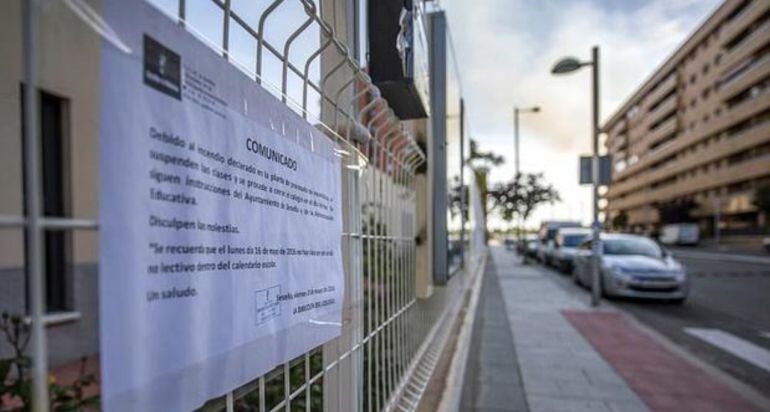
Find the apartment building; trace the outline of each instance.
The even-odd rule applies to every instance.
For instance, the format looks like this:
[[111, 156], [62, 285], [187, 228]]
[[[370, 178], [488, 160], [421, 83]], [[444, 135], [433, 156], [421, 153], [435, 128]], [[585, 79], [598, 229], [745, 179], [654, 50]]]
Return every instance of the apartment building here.
[[752, 202], [758, 188], [770, 185], [770, 2], [763, 0], [727, 0], [710, 16], [604, 124], [603, 129], [607, 134], [606, 149], [613, 157], [613, 182], [606, 195], [608, 220], [634, 231], [653, 232], [663, 223], [670, 223], [670, 210], [680, 208], [678, 216], [688, 216], [698, 222], [706, 233], [712, 233], [716, 220], [723, 231], [738, 233], [761, 232], [768, 223]]

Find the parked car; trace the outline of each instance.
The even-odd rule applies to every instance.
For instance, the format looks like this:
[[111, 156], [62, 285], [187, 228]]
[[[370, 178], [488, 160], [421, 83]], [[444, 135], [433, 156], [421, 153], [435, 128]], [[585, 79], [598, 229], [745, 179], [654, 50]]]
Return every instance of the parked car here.
[[558, 229], [569, 227], [579, 227], [582, 225], [578, 222], [572, 221], [543, 221], [538, 232], [538, 237], [541, 243], [538, 249], [537, 259], [541, 262], [547, 264], [551, 253], [553, 252], [554, 246], [554, 242]]
[[528, 258], [533, 259], [537, 259], [538, 250], [540, 243], [540, 241], [536, 239], [532, 239], [534, 240], [530, 240], [526, 241], [526, 246], [524, 251], [524, 255]]
[[550, 239], [540, 245], [538, 252], [538, 260], [542, 263], [547, 266], [551, 266], [551, 259], [555, 250], [555, 239]]
[[[689, 279], [683, 266], [672, 257], [670, 253], [654, 241], [646, 237], [626, 234], [601, 234], [602, 252], [600, 259], [600, 282], [602, 295], [609, 297], [633, 297], [669, 300], [682, 303], [687, 297], [689, 292]], [[592, 240], [586, 240], [580, 246], [579, 251], [575, 257], [573, 275], [576, 282], [586, 286], [591, 285]]]
[[505, 249], [510, 250], [514, 250], [516, 246], [517, 242], [514, 238], [510, 236], [506, 236], [504, 240], [504, 243]]
[[516, 241], [516, 251], [519, 255], [523, 255], [526, 254], [528, 245], [530, 241], [537, 240], [536, 236], [531, 234], [527, 234], [521, 239]]
[[697, 224], [691, 223], [684, 223], [680, 224], [671, 224], [663, 226], [660, 232], [659, 238], [660, 242], [669, 245], [697, 245], [699, 242], [699, 228]]
[[550, 259], [550, 263], [562, 272], [569, 273], [572, 271], [574, 257], [577, 253], [581, 243], [591, 236], [591, 229], [585, 228], [560, 228], [557, 232], [555, 242], [555, 248]]

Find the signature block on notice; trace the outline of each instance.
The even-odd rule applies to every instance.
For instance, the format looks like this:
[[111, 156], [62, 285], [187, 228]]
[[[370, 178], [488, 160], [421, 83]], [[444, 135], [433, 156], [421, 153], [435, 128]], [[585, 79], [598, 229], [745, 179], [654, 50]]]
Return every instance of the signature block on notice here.
[[255, 293], [255, 320], [256, 324], [261, 324], [273, 318], [280, 316], [280, 304], [278, 300], [278, 297], [280, 293], [280, 286], [274, 286], [269, 288], [258, 290]]

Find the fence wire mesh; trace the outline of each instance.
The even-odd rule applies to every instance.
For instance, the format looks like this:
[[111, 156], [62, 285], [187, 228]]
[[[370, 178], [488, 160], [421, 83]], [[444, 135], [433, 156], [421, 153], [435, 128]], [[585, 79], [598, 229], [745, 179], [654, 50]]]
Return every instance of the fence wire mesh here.
[[[353, 27], [336, 19], [347, 1], [275, 0], [255, 4], [232, 0], [159, 0], [150, 1], [215, 50], [337, 142], [342, 160], [343, 214], [343, 257], [345, 273], [345, 301], [341, 336], [200, 407], [205, 411], [270, 411], [415, 410], [436, 362], [441, 343], [447, 336], [446, 320], [459, 309], [466, 279], [460, 275], [450, 286], [430, 300], [417, 300], [416, 283], [416, 196], [414, 182], [416, 169], [426, 160], [425, 155], [390, 108], [359, 63], [353, 59], [348, 45], [356, 35]], [[47, 410], [47, 363], [52, 342], [46, 340], [43, 277], [40, 273], [44, 257], [42, 234], [52, 231], [77, 232], [99, 230], [96, 217], [47, 216], [38, 206], [42, 189], [35, 159], [41, 158], [36, 139], [26, 139], [26, 213], [21, 215], [0, 215], [0, 227], [7, 230], [24, 230], [27, 241], [27, 267], [33, 336], [35, 410]], [[103, 41], [112, 41], [101, 25], [96, 8], [81, 0], [70, 0], [53, 5], [30, 1], [25, 6], [26, 41], [23, 46], [27, 68], [24, 83], [37, 87], [36, 57], [40, 14], [47, 14], [48, 19], [69, 13], [67, 22], [74, 15]], [[30, 115], [23, 123], [33, 137], [37, 119]], [[27, 103], [34, 104], [34, 93], [29, 92]]]

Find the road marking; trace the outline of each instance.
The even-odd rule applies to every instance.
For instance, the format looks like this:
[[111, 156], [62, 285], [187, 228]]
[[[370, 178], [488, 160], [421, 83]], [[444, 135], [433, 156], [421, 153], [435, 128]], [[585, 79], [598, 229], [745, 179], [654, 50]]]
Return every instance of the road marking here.
[[732, 354], [758, 367], [770, 372], [770, 351], [767, 350], [755, 344], [740, 338], [732, 334], [717, 329], [699, 328], [684, 328], [684, 332], [703, 340]]

